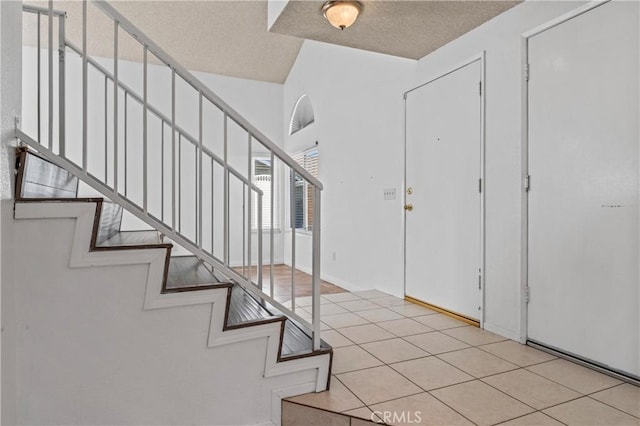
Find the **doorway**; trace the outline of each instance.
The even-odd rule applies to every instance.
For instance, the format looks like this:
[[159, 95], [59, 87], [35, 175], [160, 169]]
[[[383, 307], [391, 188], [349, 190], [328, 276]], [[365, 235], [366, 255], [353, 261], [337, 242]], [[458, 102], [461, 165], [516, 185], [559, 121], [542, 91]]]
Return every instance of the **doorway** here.
[[482, 85], [484, 62], [484, 55], [480, 55], [406, 93], [405, 102], [405, 296], [467, 319], [479, 325], [482, 320], [483, 222], [483, 210], [482, 183], [484, 142], [483, 138], [484, 100]]

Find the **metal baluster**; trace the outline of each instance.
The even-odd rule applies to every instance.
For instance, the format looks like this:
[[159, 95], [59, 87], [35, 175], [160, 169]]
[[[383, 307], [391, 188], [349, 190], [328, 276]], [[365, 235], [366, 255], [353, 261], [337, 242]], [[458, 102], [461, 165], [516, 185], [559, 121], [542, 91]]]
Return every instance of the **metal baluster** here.
[[38, 143], [42, 144], [41, 133], [41, 13], [37, 11], [37, 131]]
[[105, 98], [104, 107], [104, 161], [104, 184], [107, 185], [108, 183], [108, 78], [105, 74], [104, 83], [104, 100]]
[[175, 232], [176, 228], [176, 159], [176, 148], [175, 125], [176, 112], [175, 85], [175, 70], [176, 69], [172, 68], [171, 107], [171, 120], [172, 142], [172, 228]]
[[270, 296], [273, 297], [274, 295], [274, 273], [273, 269], [274, 263], [274, 192], [275, 170], [274, 154], [271, 150], [270, 157], [271, 170], [270, 189], [270, 256], [270, 265], [269, 269], [270, 285]]
[[143, 209], [146, 214], [148, 211], [148, 197], [147, 193], [148, 165], [148, 128], [147, 130], [148, 122], [148, 100], [147, 61], [148, 49], [145, 44], [143, 54]]
[[229, 179], [228, 156], [228, 117], [225, 111], [224, 113], [223, 120], [223, 151], [224, 171], [223, 217], [223, 254], [225, 266], [229, 266]]
[[314, 194], [313, 203], [312, 256], [312, 303], [313, 307], [312, 311], [313, 341], [313, 350], [320, 350], [320, 261], [320, 238], [321, 232], [320, 228], [321, 200], [321, 190], [313, 185]]
[[199, 248], [202, 249], [203, 245], [203, 218], [202, 220], [203, 212], [203, 207], [202, 203], [203, 193], [203, 139], [203, 99], [202, 92], [199, 90], [199, 125], [197, 166], [198, 174], [197, 196], [196, 201], [198, 206], [197, 219], [197, 240]]
[[164, 197], [164, 182], [165, 178], [164, 167], [165, 147], [164, 126], [165, 122], [161, 117], [160, 121], [161, 125], [161, 171], [160, 175], [161, 195], [161, 219], [164, 223], [164, 212], [165, 208]]
[[214, 229], [216, 224], [214, 210], [213, 199], [215, 195], [213, 176], [213, 170], [214, 172], [213, 163], [213, 157], [211, 157], [211, 254], [214, 254], [215, 248], [214, 241], [213, 236], [214, 238]]
[[66, 17], [66, 13], [58, 16], [58, 101], [58, 152], [61, 157], [65, 157], [66, 151], [65, 147], [66, 141], [65, 133], [66, 123], [66, 118], [65, 105], [66, 101], [65, 78], [65, 25], [64, 21]]
[[291, 310], [295, 312], [295, 270], [296, 247], [295, 214], [295, 184], [296, 172], [292, 167], [290, 176], [291, 176], [290, 204], [291, 216], [291, 231], [292, 235], [291, 246], [292, 253], [291, 260]]
[[[245, 221], [246, 213], [245, 209], [246, 203], [245, 201], [246, 197], [246, 189], [248, 185], [243, 184], [243, 191], [242, 198], [243, 202], [242, 209], [242, 266], [243, 276], [247, 277], [246, 266], [246, 258], [245, 260], [246, 252], [245, 253], [246, 246], [246, 240]], [[250, 187], [249, 190], [250, 192]]]
[[123, 125], [124, 135], [123, 133], [124, 141], [124, 188], [124, 194], [126, 198], [128, 195], [128, 92], [124, 90], [124, 121]]
[[87, 49], [87, 2], [83, 0], [82, 9], [82, 103], [83, 107], [82, 116], [82, 168], [84, 172], [87, 172], [88, 162], [87, 142], [88, 138], [88, 74]]
[[247, 224], [246, 222], [247, 229], [247, 258], [249, 283], [253, 283], [252, 278], [252, 272], [251, 268], [252, 264], [251, 260], [252, 254], [252, 201], [253, 193], [250, 185], [253, 181], [252, 164], [252, 137], [250, 132], [247, 132], [248, 138], [248, 172], [247, 177], [248, 185], [247, 208]]
[[53, 141], [53, 1], [49, 0], [48, 5], [48, 49], [49, 47], [48, 56], [48, 85], [49, 83], [48, 91], [49, 95], [48, 100], [48, 148], [52, 151]]
[[114, 131], [113, 136], [114, 148], [114, 173], [113, 180], [114, 184], [113, 187], [114, 193], [118, 194], [118, 31], [119, 25], [117, 21], [114, 21], [114, 77], [113, 81], [114, 85], [114, 113], [113, 117], [114, 123]]
[[66, 99], [65, 90], [65, 28], [65, 23], [66, 13], [58, 16], [59, 28], [58, 38], [59, 60], [59, 74], [58, 101], [59, 109], [58, 113], [59, 117], [59, 155], [65, 158], [66, 151], [65, 146], [66, 142], [65, 131], [66, 121], [65, 106]]
[[195, 170], [194, 178], [196, 185], [194, 185], [194, 199], [195, 203], [194, 208], [195, 221], [194, 223], [196, 228], [194, 238], [196, 244], [200, 249], [202, 246], [199, 240], [200, 228], [201, 228], [198, 217], [201, 212], [201, 201], [198, 197], [199, 191], [199, 187], [202, 183], [201, 176], [199, 170], [198, 164], [199, 160], [198, 151], [198, 147], [196, 144], [194, 147], [194, 172]]
[[178, 210], [177, 212], [178, 232], [181, 232], [181, 216], [182, 210], [181, 197], [181, 193], [182, 185], [181, 187], [182, 179], [181, 170], [182, 140], [182, 133], [178, 133], [178, 151], [177, 155], [178, 165], [177, 182]]
[[262, 257], [263, 246], [262, 245], [262, 194], [259, 193], [257, 203], [257, 237], [258, 241], [257, 242], [258, 246], [257, 249], [258, 253], [257, 264], [257, 276], [258, 286], [262, 292], [263, 288]]

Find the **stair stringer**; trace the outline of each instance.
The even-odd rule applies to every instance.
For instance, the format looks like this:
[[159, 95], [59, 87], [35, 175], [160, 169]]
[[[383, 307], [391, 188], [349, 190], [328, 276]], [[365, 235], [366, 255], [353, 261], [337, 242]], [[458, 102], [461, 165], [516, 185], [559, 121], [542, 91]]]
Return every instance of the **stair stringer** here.
[[148, 264], [147, 283], [162, 283], [168, 251], [164, 248], [149, 248], [118, 250], [103, 250], [91, 251], [90, 247], [94, 224], [98, 210], [98, 203], [94, 201], [70, 201], [53, 201], [35, 202], [15, 201], [14, 214], [15, 219], [75, 219], [75, 224], [69, 264], [69, 268], [83, 268], [95, 266], [129, 265], [136, 264]]

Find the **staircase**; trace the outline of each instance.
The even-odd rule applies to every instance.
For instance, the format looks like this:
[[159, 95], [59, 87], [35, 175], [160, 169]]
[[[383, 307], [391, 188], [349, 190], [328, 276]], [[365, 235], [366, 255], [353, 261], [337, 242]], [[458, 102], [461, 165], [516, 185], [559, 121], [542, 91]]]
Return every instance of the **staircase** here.
[[[30, 303], [19, 316], [42, 334], [26, 333], [18, 351], [37, 374], [28, 373], [23, 423], [172, 423], [243, 424], [279, 422], [281, 398], [328, 389], [332, 351], [320, 338], [319, 255], [321, 183], [163, 51], [106, 2], [83, 3], [83, 47], [79, 48], [65, 38], [65, 12], [25, 5], [25, 15], [38, 17], [38, 77], [43, 63], [48, 61], [48, 84], [37, 78], [38, 105], [30, 126], [15, 128], [20, 144], [16, 156], [15, 218], [18, 232], [25, 237], [16, 249], [38, 267], [24, 275], [24, 299]], [[296, 311], [295, 273], [291, 278], [291, 297], [287, 302], [274, 298], [274, 197], [276, 177], [289, 178], [289, 206], [293, 206], [294, 182], [302, 181], [313, 205], [312, 320]], [[101, 58], [90, 58], [86, 49], [87, 8], [96, 7], [113, 22], [115, 59], [110, 71]], [[118, 80], [118, 31], [127, 32], [144, 50], [142, 94]], [[170, 112], [149, 102], [148, 71], [152, 55], [171, 73]], [[196, 137], [176, 120], [176, 80], [187, 83], [198, 99]], [[95, 95], [89, 84], [89, 70], [104, 80], [104, 140], [94, 138], [88, 112]], [[253, 181], [254, 151], [271, 162], [271, 200], [263, 204], [263, 193]], [[65, 96], [72, 83], [64, 77], [76, 66], [81, 66], [82, 120], [69, 120], [72, 100]], [[221, 113], [223, 127], [220, 153], [213, 152], [206, 133], [206, 106]], [[239, 168], [230, 129], [235, 126], [244, 134], [246, 171]], [[70, 354], [50, 337], [55, 334], [82, 354]], [[40, 27], [48, 22], [48, 49], [40, 45]], [[136, 218], [140, 229], [123, 229], [124, 217]], [[292, 272], [296, 265], [295, 227], [292, 223]], [[104, 342], [91, 345], [99, 334], [106, 335], [113, 346], [105, 349]], [[233, 245], [242, 245], [241, 266], [233, 256]], [[42, 234], [57, 242], [53, 249], [42, 246]], [[84, 395], [81, 390], [90, 377], [96, 387]], [[221, 204], [223, 218], [215, 217], [214, 204]], [[55, 372], [41, 367], [55, 361]], [[233, 226], [238, 212], [241, 234]], [[152, 123], [162, 130], [156, 134], [149, 129]], [[54, 77], [54, 55], [60, 66]], [[270, 214], [265, 216], [262, 205], [269, 204]], [[263, 224], [263, 217], [270, 217], [271, 223]], [[268, 232], [269, 246], [262, 239]], [[172, 396], [172, 386], [181, 392]], [[66, 375], [57, 377], [59, 367]], [[189, 187], [196, 195], [183, 192]], [[214, 186], [214, 177], [223, 180]], [[140, 120], [130, 114], [135, 109]], [[241, 200], [234, 211], [234, 200]]]

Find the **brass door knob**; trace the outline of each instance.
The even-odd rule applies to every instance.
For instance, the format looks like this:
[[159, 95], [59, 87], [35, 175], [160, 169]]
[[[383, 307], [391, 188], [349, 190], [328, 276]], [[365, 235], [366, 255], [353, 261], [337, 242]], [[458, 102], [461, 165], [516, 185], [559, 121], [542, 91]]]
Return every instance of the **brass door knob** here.
[[404, 207], [405, 210], [408, 211], [412, 211], [413, 209], [413, 205], [411, 204], [406, 204]]

